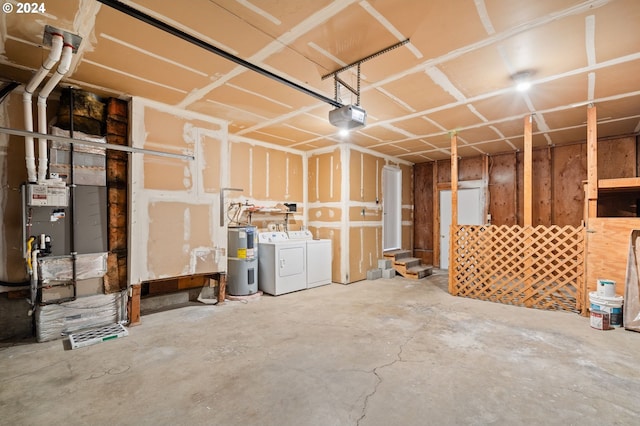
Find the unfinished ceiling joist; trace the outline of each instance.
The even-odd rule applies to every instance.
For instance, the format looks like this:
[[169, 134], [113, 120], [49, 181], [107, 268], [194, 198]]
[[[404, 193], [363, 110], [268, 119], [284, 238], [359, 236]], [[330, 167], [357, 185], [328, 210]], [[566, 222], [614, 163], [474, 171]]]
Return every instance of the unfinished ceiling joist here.
[[191, 161], [196, 158], [192, 155], [177, 154], [161, 151], [152, 150], [99, 142], [90, 141], [60, 136], [29, 131], [0, 127], [0, 133], [24, 137], [32, 136], [32, 137], [50, 140], [68, 144], [76, 144], [94, 147], [104, 148], [119, 151], [144, 154]]
[[323, 95], [296, 83], [236, 56], [198, 38], [157, 19], [117, 0], [97, 0], [97, 1], [134, 18], [153, 26], [174, 36], [215, 54], [266, 77], [299, 91], [337, 108], [343, 107], [343, 104]]

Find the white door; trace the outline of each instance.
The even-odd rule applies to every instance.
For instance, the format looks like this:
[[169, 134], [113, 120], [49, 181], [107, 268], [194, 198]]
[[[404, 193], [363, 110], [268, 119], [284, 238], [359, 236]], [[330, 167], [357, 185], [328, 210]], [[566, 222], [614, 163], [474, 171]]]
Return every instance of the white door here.
[[402, 182], [401, 169], [396, 167], [384, 166], [382, 175], [383, 195], [382, 205], [383, 209], [383, 236], [382, 241], [384, 250], [400, 249], [402, 245], [402, 229], [401, 218]]
[[[465, 225], [478, 225], [483, 224], [483, 202], [482, 197], [483, 191], [479, 188], [471, 188], [467, 189], [458, 189], [458, 224]], [[441, 190], [440, 196], [440, 269], [447, 269], [449, 266], [450, 226], [452, 221], [451, 200], [451, 190]]]

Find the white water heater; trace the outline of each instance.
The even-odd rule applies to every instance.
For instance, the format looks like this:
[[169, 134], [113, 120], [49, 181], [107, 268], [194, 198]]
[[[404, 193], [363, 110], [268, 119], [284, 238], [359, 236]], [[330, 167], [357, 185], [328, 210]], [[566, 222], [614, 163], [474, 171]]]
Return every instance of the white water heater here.
[[257, 229], [255, 226], [247, 225], [245, 226], [230, 226], [228, 230], [228, 262], [227, 285], [227, 293], [236, 296], [244, 296], [253, 294], [258, 291], [258, 250]]

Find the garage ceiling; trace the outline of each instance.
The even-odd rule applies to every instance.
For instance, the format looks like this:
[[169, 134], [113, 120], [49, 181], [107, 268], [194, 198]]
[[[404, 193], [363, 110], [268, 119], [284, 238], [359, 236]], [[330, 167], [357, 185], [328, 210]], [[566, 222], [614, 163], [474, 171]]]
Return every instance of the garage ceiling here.
[[[450, 131], [458, 132], [461, 156], [499, 153], [523, 148], [523, 117], [534, 114], [534, 146], [558, 145], [586, 140], [586, 111], [588, 102], [597, 105], [599, 137], [638, 134], [640, 124], [640, 0], [336, 0], [136, 0], [123, 3], [225, 51], [333, 100], [334, 80], [321, 77], [408, 38], [410, 42], [361, 64], [361, 105], [368, 113], [367, 125], [342, 139], [327, 118], [331, 105], [222, 58], [94, 0], [46, 0], [46, 14], [0, 14], [0, 77], [25, 83], [49, 53], [42, 43], [45, 24], [84, 37], [65, 83], [104, 95], [140, 96], [228, 120], [231, 134], [303, 150], [348, 142], [416, 163], [449, 158]], [[528, 73], [532, 87], [526, 92], [515, 91], [514, 74]], [[356, 103], [356, 97], [343, 87], [337, 95], [342, 104]], [[354, 88], [358, 84], [354, 67], [339, 75]]]

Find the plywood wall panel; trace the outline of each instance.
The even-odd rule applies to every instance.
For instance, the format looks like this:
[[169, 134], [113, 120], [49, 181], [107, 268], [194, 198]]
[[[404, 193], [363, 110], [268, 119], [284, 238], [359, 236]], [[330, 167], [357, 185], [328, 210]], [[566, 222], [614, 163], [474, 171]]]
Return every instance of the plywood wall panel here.
[[553, 193], [553, 212], [552, 223], [561, 226], [569, 225], [578, 226], [582, 222], [583, 216], [584, 191], [582, 181], [587, 179], [586, 154], [586, 144], [576, 144], [578, 145], [559, 146], [553, 148], [553, 185], [552, 189]]
[[632, 136], [628, 137], [601, 141], [598, 142], [598, 179], [608, 179], [617, 178], [636, 177], [636, 164], [637, 160], [636, 147], [636, 138]]
[[587, 274], [586, 283], [588, 291], [596, 291], [596, 279], [610, 279], [616, 281], [616, 295], [624, 295], [624, 287], [630, 234], [632, 230], [640, 229], [640, 218], [591, 218], [588, 225], [587, 240], [587, 254], [586, 258], [587, 268]]
[[422, 163], [416, 165], [414, 169], [414, 197], [413, 201], [414, 209], [414, 231], [413, 236], [414, 246], [414, 250], [418, 251], [433, 250], [433, 216], [434, 212], [433, 205], [433, 171], [434, 163]]
[[[551, 169], [552, 165], [551, 156], [551, 148], [533, 150], [532, 155], [532, 226], [542, 225], [551, 226], [551, 206], [552, 180]], [[523, 218], [524, 210], [524, 192], [523, 188], [524, 176], [524, 153], [517, 153], [518, 179], [517, 177], [518, 189], [518, 224], [522, 225], [524, 222]]]
[[[287, 161], [285, 151], [269, 150], [267, 154], [268, 160], [268, 170], [267, 168], [268, 177], [267, 181], [268, 185], [268, 199], [278, 201], [280, 202], [288, 199], [288, 190]], [[258, 179], [261, 180], [260, 176]]]
[[437, 183], [451, 183], [451, 162], [448, 158], [447, 160], [441, 160], [437, 161]]
[[516, 157], [513, 153], [493, 156], [489, 160], [489, 195], [490, 199], [489, 208], [489, 212], [491, 215], [491, 223], [497, 225], [513, 225], [517, 224], [517, 170]]
[[412, 165], [401, 164], [397, 167], [400, 167], [402, 175], [402, 202], [403, 206], [413, 205], [414, 181], [414, 166]]
[[459, 160], [458, 169], [459, 181], [474, 180], [479, 180], [483, 178], [483, 156], [478, 156], [474, 157], [463, 158]]

